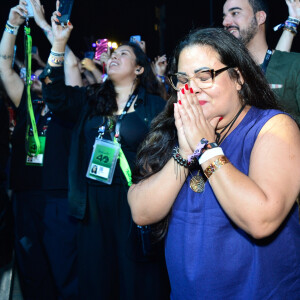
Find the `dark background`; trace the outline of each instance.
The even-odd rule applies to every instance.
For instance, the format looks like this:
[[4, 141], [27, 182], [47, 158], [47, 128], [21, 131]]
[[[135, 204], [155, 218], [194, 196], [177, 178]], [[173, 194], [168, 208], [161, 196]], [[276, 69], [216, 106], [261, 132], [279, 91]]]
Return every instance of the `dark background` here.
[[[97, 38], [107, 38], [118, 43], [125, 40], [128, 40], [131, 35], [141, 35], [143, 40], [146, 42], [147, 54], [151, 59], [158, 55], [167, 54], [168, 58], [172, 53], [172, 50], [179, 40], [193, 28], [212, 26], [222, 26], [222, 7], [225, 0], [164, 0], [142, 1], [133, 0], [129, 1], [113, 0], [106, 1], [92, 0], [75, 0], [71, 17], [71, 21], [74, 27], [69, 43], [70, 47], [78, 57], [82, 58], [85, 51], [92, 50], [91, 45]], [[283, 30], [275, 32], [271, 29], [276, 25], [286, 20], [288, 15], [288, 10], [284, 0], [269, 1], [270, 5], [270, 15], [269, 17], [270, 27], [267, 34], [269, 46], [274, 48]], [[30, 24], [33, 41], [33, 45], [38, 46], [40, 55], [44, 61], [46, 61], [50, 50], [50, 45], [41, 30], [36, 25], [34, 21], [30, 19]], [[10, 8], [18, 4], [18, 0], [1, 0], [0, 24], [4, 30], [6, 20], [7, 20]], [[41, 0], [46, 12], [46, 18], [50, 23], [50, 17], [55, 8], [56, 0]], [[17, 56], [22, 59], [23, 57], [23, 41], [24, 35], [21, 28], [20, 28], [17, 40]], [[300, 41], [299, 36], [296, 36], [293, 46], [292, 51], [300, 52]]]

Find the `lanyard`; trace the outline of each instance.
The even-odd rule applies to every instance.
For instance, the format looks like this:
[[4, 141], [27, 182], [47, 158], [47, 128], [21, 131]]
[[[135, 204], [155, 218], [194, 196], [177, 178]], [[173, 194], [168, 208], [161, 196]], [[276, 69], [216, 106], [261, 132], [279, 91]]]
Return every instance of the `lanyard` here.
[[29, 130], [30, 126], [29, 123], [30, 123], [33, 131], [33, 135], [36, 147], [36, 152], [33, 154], [38, 155], [40, 150], [40, 142], [38, 136], [37, 130], [33, 108], [31, 99], [31, 95], [30, 88], [32, 83], [31, 78], [31, 57], [32, 43], [32, 39], [30, 35], [30, 28], [26, 26], [24, 27], [25, 31], [25, 57], [26, 75], [26, 79], [25, 83], [27, 95], [27, 102], [28, 110], [27, 115], [27, 119], [26, 142], [25, 140], [27, 150], [28, 150], [29, 140]]
[[127, 113], [132, 104], [138, 93], [138, 88], [136, 88], [134, 92], [130, 95], [128, 100], [124, 108], [122, 113], [119, 117], [116, 123], [115, 130], [115, 137], [118, 143], [119, 141], [120, 143], [120, 131], [121, 123], [124, 117]]
[[[111, 135], [112, 138], [115, 143], [119, 143], [120, 141], [120, 131], [121, 123], [124, 117], [127, 113], [138, 93], [138, 89], [134, 89], [136, 90], [130, 95], [128, 100], [124, 108], [122, 113], [119, 117], [116, 124], [115, 129], [115, 136]], [[127, 181], [129, 187], [132, 185], [132, 173], [129, 164], [123, 151], [121, 147], [120, 149], [119, 156], [120, 167]], [[98, 137], [96, 137], [101, 139], [105, 132], [105, 127], [106, 126], [102, 125], [98, 127]]]
[[270, 60], [273, 52], [271, 51], [273, 50], [268, 49], [265, 56], [263, 63], [261, 66], [263, 73], [266, 74], [266, 71]]
[[[39, 135], [40, 136], [46, 136], [46, 133], [48, 129], [49, 124], [52, 118], [52, 112], [48, 110], [45, 114], [44, 116], [46, 119], [46, 121]], [[37, 113], [35, 115], [36, 126], [38, 127], [39, 120], [41, 116], [41, 112], [42, 112], [43, 108], [42, 109], [38, 109]], [[33, 130], [30, 126], [30, 133], [34, 132], [33, 131]]]

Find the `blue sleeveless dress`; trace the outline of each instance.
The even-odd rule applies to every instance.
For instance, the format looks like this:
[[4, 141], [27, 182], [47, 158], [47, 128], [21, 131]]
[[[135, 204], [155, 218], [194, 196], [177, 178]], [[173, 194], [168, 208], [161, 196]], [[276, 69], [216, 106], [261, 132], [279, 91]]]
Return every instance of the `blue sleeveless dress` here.
[[[235, 225], [228, 217], [219, 204], [208, 182], [203, 193], [195, 193], [189, 187], [190, 175], [182, 188], [173, 206], [165, 248], [167, 266], [171, 284], [171, 300], [223, 299], [237, 300], [264, 299], [300, 299], [300, 226], [297, 205], [295, 205], [281, 227], [270, 237], [257, 241]], [[233, 165], [243, 173], [248, 174], [251, 151], [258, 135], [264, 124], [272, 117], [282, 112], [274, 110], [263, 110], [252, 107], [238, 126], [228, 136], [222, 144], [222, 149]]]

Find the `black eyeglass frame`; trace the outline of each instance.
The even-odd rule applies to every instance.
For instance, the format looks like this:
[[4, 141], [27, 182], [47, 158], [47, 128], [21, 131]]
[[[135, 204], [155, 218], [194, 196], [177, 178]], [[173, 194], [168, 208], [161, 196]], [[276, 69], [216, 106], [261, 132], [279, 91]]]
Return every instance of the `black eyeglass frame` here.
[[[191, 79], [192, 79], [200, 72], [210, 72], [211, 74], [212, 81], [212, 85], [207, 87], [203, 87], [202, 89], [211, 88], [209, 87], [213, 86], [215, 77], [225, 71], [231, 68], [230, 66], [227, 66], [217, 70], [212, 69], [200, 70], [197, 72], [191, 77], [186, 77], [188, 81], [186, 82], [189, 83]], [[170, 74], [168, 77], [172, 87], [177, 91], [180, 91], [180, 88], [177, 88], [174, 84], [172, 80], [172, 76], [183, 75], [179, 73], [174, 73], [176, 74]]]

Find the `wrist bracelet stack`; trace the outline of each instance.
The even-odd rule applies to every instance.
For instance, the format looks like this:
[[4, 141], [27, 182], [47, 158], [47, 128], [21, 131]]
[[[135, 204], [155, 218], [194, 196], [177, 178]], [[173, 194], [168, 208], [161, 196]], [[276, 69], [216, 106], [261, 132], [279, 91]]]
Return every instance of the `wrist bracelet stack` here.
[[17, 35], [19, 27], [20, 26], [14, 26], [7, 21], [5, 28], [5, 31], [13, 35]]
[[48, 61], [49, 61], [54, 64], [60, 66], [62, 66], [64, 62], [64, 58], [65, 52], [56, 52], [51, 50], [50, 55], [48, 59]]
[[282, 23], [274, 27], [273, 30], [276, 31], [281, 28], [283, 28], [283, 30], [291, 32], [294, 35], [298, 34], [297, 33], [297, 28], [300, 23], [300, 20], [296, 18], [292, 17], [289, 16], [285, 23]]
[[[180, 154], [178, 145], [174, 147], [172, 155], [175, 161], [182, 166], [188, 168], [193, 165], [198, 161], [200, 165], [204, 163], [210, 159], [216, 156], [221, 156], [213, 162], [203, 171], [207, 179], [215, 172], [224, 165], [231, 162], [224, 155], [223, 151], [221, 147], [219, 147], [217, 143], [208, 143], [207, 139], [202, 139], [194, 152], [194, 154], [189, 156], [188, 159], [184, 159]], [[197, 188], [196, 190], [193, 185], [192, 190], [199, 192]], [[203, 188], [199, 190], [203, 192]], [[196, 178], [195, 175], [192, 179]]]
[[179, 147], [177, 146], [175, 146], [173, 150], [173, 151], [172, 155], [175, 161], [182, 166], [186, 168], [188, 168], [194, 164], [195, 164], [196, 160], [193, 160], [190, 162], [182, 157], [179, 152]]

